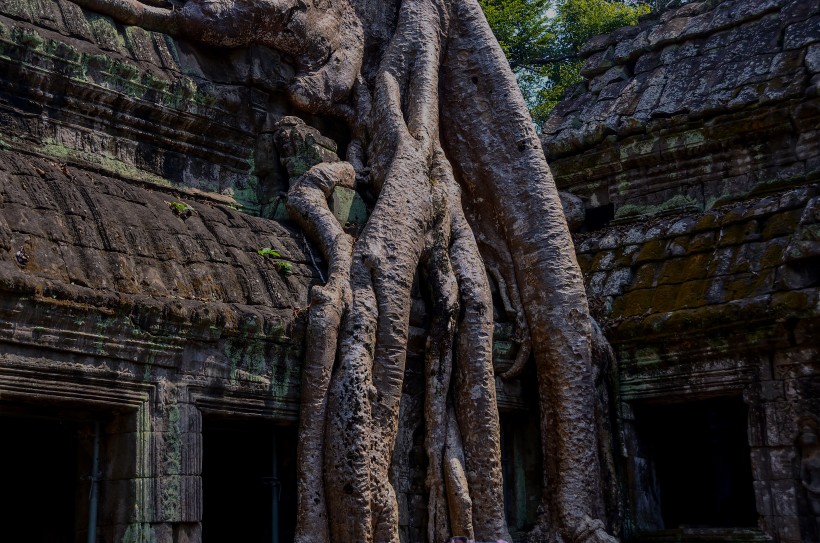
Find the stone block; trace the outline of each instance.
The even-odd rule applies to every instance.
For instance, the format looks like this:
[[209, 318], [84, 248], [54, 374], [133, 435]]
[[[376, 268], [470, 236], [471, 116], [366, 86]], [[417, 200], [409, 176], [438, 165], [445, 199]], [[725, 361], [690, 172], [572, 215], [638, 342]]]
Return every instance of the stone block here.
[[607, 276], [607, 272], [602, 271], [600, 272], [594, 272], [590, 278], [587, 286], [587, 290], [590, 295], [595, 296], [601, 296], [603, 291], [604, 286]]
[[[683, 276], [686, 266], [690, 259], [683, 257], [678, 257], [676, 258], [671, 258], [660, 264], [660, 268], [657, 275], [656, 284], [660, 285], [677, 284], [684, 281]], [[702, 276], [705, 276], [705, 268], [702, 272]]]
[[725, 275], [730, 272], [733, 264], [736, 260], [737, 251], [737, 247], [729, 246], [715, 249], [707, 270], [707, 277], [719, 277]]
[[775, 529], [781, 543], [805, 543], [802, 537], [800, 527], [799, 518], [792, 516], [776, 516], [774, 519], [774, 523]]
[[615, 266], [615, 251], [602, 251], [597, 254], [592, 262], [591, 269], [597, 271], [604, 271], [613, 269]]
[[652, 303], [653, 289], [641, 289], [631, 291], [621, 296], [615, 298], [610, 315], [612, 319], [625, 318], [647, 314], [652, 311]]
[[138, 503], [137, 481], [133, 479], [128, 479], [124, 480], [106, 480], [100, 483], [100, 503], [104, 505], [100, 510], [100, 515], [99, 520], [100, 524], [126, 524], [134, 520], [134, 515], [135, 509], [139, 508], [141, 504]]
[[799, 472], [795, 464], [795, 449], [792, 445], [788, 447], [774, 447], [769, 449], [771, 478], [777, 480], [791, 480], [795, 479]]
[[785, 248], [788, 242], [788, 238], [775, 238], [765, 243], [762, 254], [758, 263], [759, 265], [759, 269], [772, 268], [776, 268], [784, 262], [784, 254]]
[[755, 485], [761, 485], [765, 484], [768, 491], [768, 482], [771, 478], [771, 471], [769, 465], [769, 449], [765, 447], [752, 447], [750, 450], [750, 456], [752, 473], [752, 477]]
[[632, 289], [648, 289], [655, 286], [657, 284], [656, 277], [659, 265], [655, 263], [649, 263], [638, 266], [632, 285]]
[[192, 476], [166, 476], [157, 478], [155, 487], [154, 500], [154, 522], [199, 522], [202, 518], [202, 482], [200, 477]]
[[768, 517], [774, 515], [774, 510], [768, 481], [754, 481], [753, 483], [755, 498], [756, 510], [761, 516]]
[[765, 444], [771, 447], [792, 447], [797, 430], [796, 425], [800, 414], [796, 413], [793, 405], [783, 402], [768, 402], [763, 405], [763, 418], [765, 433]]
[[788, 292], [777, 292], [772, 295], [771, 306], [772, 310], [777, 314], [786, 315], [802, 312], [806, 310], [810, 307], [814, 300], [809, 292], [799, 290]]
[[820, 271], [815, 266], [810, 259], [803, 260], [804, 258], [820, 254], [820, 242], [791, 242], [785, 250], [787, 264], [777, 268], [777, 285], [779, 289], [798, 291], [812, 286], [817, 282]]
[[614, 296], [619, 295], [623, 292], [625, 287], [630, 284], [632, 277], [632, 272], [630, 268], [620, 268], [615, 270], [610, 274], [605, 283], [602, 292], [603, 296]]
[[655, 288], [652, 298], [652, 312], [669, 312], [678, 309], [677, 302], [678, 296], [680, 293], [680, 285], [664, 285]]
[[152, 530], [152, 543], [175, 543], [173, 525], [166, 522], [152, 524], [151, 528]]
[[753, 297], [772, 292], [774, 287], [775, 270], [768, 269], [757, 273], [747, 273], [739, 274], [724, 282], [726, 301], [737, 300]]
[[641, 248], [641, 245], [627, 245], [616, 252], [615, 266], [620, 267], [631, 267], [634, 263], [635, 259]]
[[820, 73], [820, 44], [813, 44], [808, 47], [806, 51], [804, 62], [807, 70], [812, 74]]
[[610, 46], [603, 51], [599, 51], [589, 56], [586, 60], [580, 72], [583, 77], [589, 78], [604, 72], [615, 65], [613, 58], [614, 56], [614, 46]]
[[667, 248], [669, 241], [667, 240], [651, 239], [645, 243], [635, 259], [635, 263], [638, 264], [651, 261], [660, 261], [666, 259], [668, 255]]
[[198, 522], [194, 523], [180, 523], [174, 525], [174, 543], [200, 543], [202, 539], [202, 527], [201, 523]]
[[820, 41], [820, 35], [817, 31], [820, 26], [820, 15], [816, 15], [806, 20], [797, 22], [787, 26], [784, 32], [784, 49], [796, 49]]
[[729, 224], [721, 228], [716, 243], [718, 246], [737, 245], [747, 242], [757, 240], [761, 238], [760, 230], [756, 220], [751, 220], [740, 223]]
[[678, 17], [665, 24], [659, 25], [652, 29], [647, 38], [647, 42], [650, 47], [656, 48], [668, 43], [676, 42], [681, 40], [683, 30], [688, 26], [692, 18], [688, 17]]
[[789, 517], [798, 515], [798, 508], [796, 495], [795, 480], [791, 479], [773, 480], [770, 481], [770, 486], [772, 491], [772, 495], [775, 514], [782, 517]]
[[676, 300], [676, 309], [683, 309], [700, 307], [708, 303], [706, 293], [713, 283], [709, 280], [693, 280], [678, 285], [679, 290]]

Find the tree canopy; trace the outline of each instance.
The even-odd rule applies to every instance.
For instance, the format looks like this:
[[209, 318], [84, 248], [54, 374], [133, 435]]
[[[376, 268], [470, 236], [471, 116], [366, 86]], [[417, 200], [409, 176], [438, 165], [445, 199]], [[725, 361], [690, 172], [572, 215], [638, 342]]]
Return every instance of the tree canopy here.
[[534, 121], [539, 124], [545, 121], [549, 113], [562, 98], [569, 87], [581, 81], [580, 70], [582, 63], [578, 56], [581, 46], [593, 36], [610, 32], [620, 27], [636, 24], [639, 16], [650, 12], [653, 6], [648, 2], [633, 0], [618, 1], [610, 0], [480, 0], [489, 24], [502, 47], [516, 76]]

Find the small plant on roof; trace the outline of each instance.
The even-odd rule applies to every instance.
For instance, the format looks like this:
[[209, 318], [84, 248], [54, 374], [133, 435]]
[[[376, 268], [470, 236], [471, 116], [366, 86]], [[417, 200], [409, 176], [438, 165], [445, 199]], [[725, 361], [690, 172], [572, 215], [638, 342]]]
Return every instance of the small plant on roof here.
[[293, 273], [293, 267], [291, 263], [283, 260], [280, 260], [275, 263], [279, 272], [285, 275], [289, 275]]
[[284, 275], [289, 275], [293, 273], [293, 267], [290, 262], [283, 260], [278, 260], [281, 258], [281, 254], [276, 250], [269, 248], [264, 248], [257, 250], [258, 254], [264, 257], [271, 257], [277, 259], [274, 264], [279, 272]]
[[189, 217], [196, 212], [191, 206], [182, 202], [176, 201], [167, 201], [165, 202], [176, 215], [184, 219]]
[[281, 254], [275, 250], [270, 248], [262, 248], [257, 251], [258, 254], [262, 256], [268, 256], [276, 258], [281, 258]]

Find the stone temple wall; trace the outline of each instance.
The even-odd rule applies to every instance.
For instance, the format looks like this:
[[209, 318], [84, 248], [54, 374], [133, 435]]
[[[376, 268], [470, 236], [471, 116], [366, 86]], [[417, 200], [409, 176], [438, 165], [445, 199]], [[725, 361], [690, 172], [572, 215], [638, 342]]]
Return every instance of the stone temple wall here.
[[820, 99], [820, 3], [813, 1], [764, 0], [693, 3], [591, 41], [583, 48], [585, 81], [555, 111], [544, 127], [543, 143], [559, 188], [582, 198], [586, 208], [586, 224], [574, 237], [593, 309], [619, 357], [618, 387], [623, 445], [620, 467], [624, 484], [626, 533], [636, 539], [652, 541], [758, 539], [790, 542], [819, 540], [820, 496], [806, 489], [820, 449], [811, 441], [820, 420]]
[[[61, 446], [63, 455], [77, 455], [76, 464], [64, 469], [75, 482], [63, 484], [70, 499], [59, 502], [38, 496], [39, 515], [26, 514], [32, 503], [9, 511], [20, 519], [3, 538], [30, 540], [52, 523], [51, 541], [85, 541], [89, 523], [94, 425], [100, 441], [97, 528], [99, 541], [200, 541], [209, 485], [218, 490], [222, 471], [241, 479], [254, 459], [252, 450], [237, 452], [210, 480], [203, 476], [222, 457], [206, 452], [221, 445], [221, 421], [283, 436], [296, 424], [304, 317], [309, 285], [318, 277], [317, 264], [297, 228], [259, 217], [271, 214], [284, 178], [276, 156], [270, 157], [265, 123], [290, 111], [277, 91], [288, 68], [273, 51], [202, 52], [159, 35], [121, 26], [66, 1], [22, 0], [0, 3], [0, 416], [4, 435], [4, 463], [26, 466], [31, 472], [7, 488], [60, 487], [45, 465], [27, 464], [40, 453], [26, 442], [55, 447], [33, 430], [11, 435], [12, 421], [24, 421], [29, 429], [41, 428], [39, 420], [58, 420], [76, 430]], [[259, 255], [261, 248], [274, 248], [281, 257]], [[293, 437], [279, 447], [296, 450]], [[247, 498], [227, 496], [241, 505]]]

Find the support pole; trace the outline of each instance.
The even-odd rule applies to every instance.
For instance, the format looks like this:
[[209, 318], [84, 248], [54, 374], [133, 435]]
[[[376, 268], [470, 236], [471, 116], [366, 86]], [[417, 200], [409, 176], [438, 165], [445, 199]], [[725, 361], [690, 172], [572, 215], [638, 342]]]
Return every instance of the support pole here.
[[99, 463], [100, 433], [100, 425], [99, 421], [95, 421], [94, 426], [94, 434], [91, 475], [90, 476], [91, 485], [89, 497], [88, 532], [87, 543], [96, 543], [97, 519], [98, 513], [99, 491]]
[[271, 517], [272, 521], [272, 543], [279, 543], [279, 505], [280, 483], [278, 476], [278, 455], [276, 433], [275, 429], [273, 433], [272, 444], [272, 513]]

